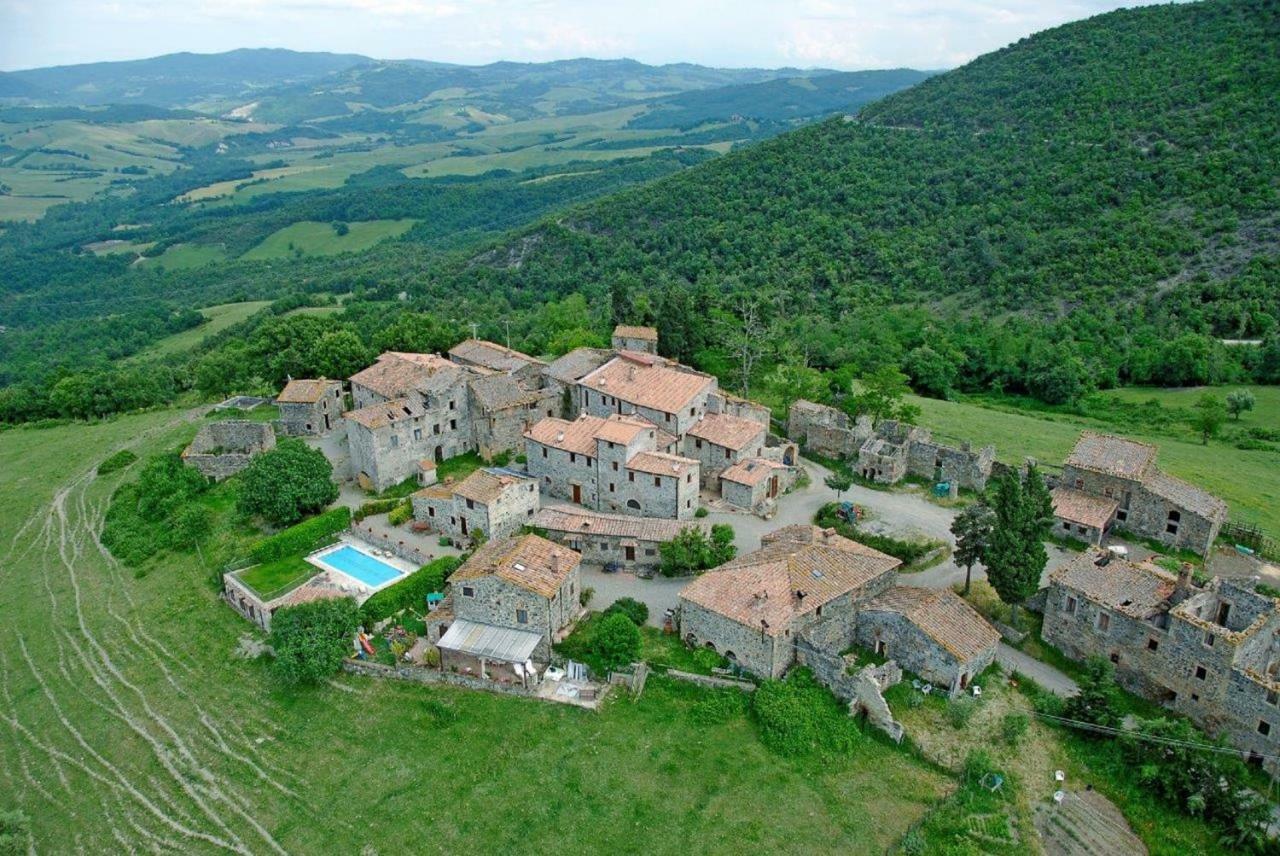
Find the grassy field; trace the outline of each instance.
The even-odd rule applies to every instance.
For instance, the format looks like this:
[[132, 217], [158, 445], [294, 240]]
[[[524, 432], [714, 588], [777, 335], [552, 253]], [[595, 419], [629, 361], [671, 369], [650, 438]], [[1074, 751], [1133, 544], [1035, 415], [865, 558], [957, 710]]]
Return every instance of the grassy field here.
[[158, 341], [139, 356], [155, 356], [181, 352], [193, 348], [207, 337], [244, 320], [259, 310], [269, 305], [270, 301], [249, 301], [216, 305], [199, 310], [209, 320], [200, 326], [168, 336]]
[[0, 483], [0, 615], [0, 808], [20, 807], [31, 816], [37, 851], [164, 849], [188, 852], [235, 850], [246, 852], [594, 851], [668, 853], [883, 851], [951, 787], [951, 779], [893, 746], [867, 737], [853, 756], [825, 763], [778, 756], [763, 747], [750, 720], [740, 713], [713, 725], [692, 713], [704, 690], [652, 678], [640, 702], [617, 700], [598, 714], [527, 700], [341, 676], [317, 689], [287, 693], [271, 685], [263, 664], [236, 656], [239, 641], [251, 627], [219, 603], [209, 569], [194, 558], [165, 560], [140, 579], [111, 561], [94, 538], [112, 489], [140, 466], [98, 479], [95, 464], [125, 445], [143, 455], [190, 438], [196, 426], [177, 410], [126, 417], [105, 424], [0, 432], [0, 469], [13, 475]]
[[[1167, 472], [1198, 485], [1224, 498], [1229, 503], [1231, 520], [1260, 525], [1271, 533], [1280, 533], [1280, 453], [1269, 451], [1244, 451], [1218, 439], [1202, 446], [1189, 430], [1180, 427], [1172, 434], [1140, 429], [1115, 431], [1159, 446], [1158, 464]], [[1049, 465], [1060, 466], [1082, 430], [1116, 430], [1107, 422], [1067, 413], [1019, 412], [993, 408], [970, 402], [949, 402], [912, 396], [912, 402], [922, 408], [921, 424], [931, 428], [936, 437], [953, 441], [962, 440], [978, 445], [995, 444], [998, 459], [1015, 464], [1030, 456]], [[1250, 387], [1259, 401], [1256, 410], [1243, 417], [1239, 425], [1273, 427], [1280, 423], [1280, 388]], [[1156, 391], [1141, 389], [1107, 393], [1139, 404], [1153, 397], [1178, 407], [1193, 402], [1204, 390]], [[1225, 396], [1226, 388], [1214, 391]]]
[[294, 255], [313, 256], [362, 251], [385, 239], [402, 235], [417, 221], [410, 219], [395, 220], [379, 220], [348, 223], [347, 235], [338, 235], [331, 224], [308, 221], [299, 222], [274, 232], [240, 258], [247, 260], [262, 260], [284, 258]]
[[226, 255], [224, 249], [220, 246], [185, 243], [180, 243], [169, 246], [161, 256], [140, 259], [138, 265], [160, 266], [173, 270], [182, 270], [198, 267], [224, 259]]

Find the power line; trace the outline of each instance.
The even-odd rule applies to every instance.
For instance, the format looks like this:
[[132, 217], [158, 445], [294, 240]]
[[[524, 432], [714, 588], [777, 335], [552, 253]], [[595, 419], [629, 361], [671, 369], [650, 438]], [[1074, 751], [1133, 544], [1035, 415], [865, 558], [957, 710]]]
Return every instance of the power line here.
[[[1197, 742], [1149, 734], [1133, 729], [1116, 728], [1035, 711], [1033, 712], [1037, 717], [1070, 727], [1113, 736], [1123, 736], [1145, 742], [1203, 751], [1208, 751], [1232, 755], [1248, 755], [1246, 751], [1214, 744]], [[1280, 760], [1280, 755], [1254, 752], [1254, 756], [1266, 759]]]

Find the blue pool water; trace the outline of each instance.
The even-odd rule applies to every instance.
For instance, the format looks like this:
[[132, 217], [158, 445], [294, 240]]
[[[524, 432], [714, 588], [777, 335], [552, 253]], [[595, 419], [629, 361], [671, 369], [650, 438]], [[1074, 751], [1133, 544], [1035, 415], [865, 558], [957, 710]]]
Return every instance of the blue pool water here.
[[346, 545], [321, 557], [320, 561], [372, 587], [379, 586], [402, 575], [401, 571], [377, 558], [360, 551], [349, 545]]

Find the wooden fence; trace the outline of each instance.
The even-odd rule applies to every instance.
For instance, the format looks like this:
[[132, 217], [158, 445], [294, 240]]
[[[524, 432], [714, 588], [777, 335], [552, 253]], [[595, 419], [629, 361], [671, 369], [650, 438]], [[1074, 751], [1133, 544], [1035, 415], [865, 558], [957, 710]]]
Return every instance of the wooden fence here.
[[1271, 559], [1280, 559], [1280, 542], [1269, 536], [1259, 526], [1229, 522], [1223, 525], [1220, 536], [1229, 540], [1238, 545], [1249, 548], [1259, 555]]

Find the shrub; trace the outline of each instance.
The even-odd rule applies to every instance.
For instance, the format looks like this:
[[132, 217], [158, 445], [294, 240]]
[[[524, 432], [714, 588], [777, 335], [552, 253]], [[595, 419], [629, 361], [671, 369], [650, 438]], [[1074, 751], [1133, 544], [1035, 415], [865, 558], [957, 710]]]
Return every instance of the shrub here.
[[588, 649], [598, 660], [606, 670], [620, 669], [637, 660], [640, 653], [641, 639], [639, 629], [626, 614], [615, 613], [601, 619], [595, 627], [588, 642]]
[[356, 602], [350, 598], [320, 600], [279, 609], [273, 616], [270, 643], [274, 653], [272, 670], [277, 680], [287, 685], [313, 684], [337, 672], [351, 647], [358, 620]]
[[706, 507], [700, 506], [695, 512], [695, 518], [704, 518], [708, 516], [709, 512]]
[[853, 748], [861, 737], [854, 722], [831, 693], [819, 684], [806, 669], [797, 669], [781, 681], [766, 681], [753, 693], [752, 712], [761, 730], [762, 741], [774, 751], [789, 756], [845, 754]]
[[579, 598], [581, 606], [585, 607], [588, 606], [595, 593], [594, 588], [590, 587], [584, 587], [580, 592]]
[[735, 531], [728, 524], [714, 524], [708, 536], [700, 529], [692, 527], [684, 528], [673, 540], [659, 545], [660, 571], [665, 576], [679, 576], [712, 568], [731, 560], [736, 554], [736, 548], [733, 543]]
[[318, 511], [338, 498], [339, 488], [332, 480], [332, 466], [321, 451], [312, 449], [300, 440], [291, 438], [280, 441], [275, 448], [253, 458], [250, 463], [239, 475], [240, 489], [237, 506], [244, 514], [259, 515], [274, 525], [288, 525], [296, 522], [306, 515]]
[[357, 522], [361, 521], [367, 517], [390, 512], [399, 506], [402, 500], [396, 497], [371, 500], [364, 503], [353, 513], [353, 519]]
[[388, 524], [394, 526], [400, 526], [413, 518], [413, 511], [412, 504], [406, 501], [392, 509], [388, 516]]
[[1106, 727], [1117, 727], [1123, 719], [1118, 707], [1119, 701], [1118, 689], [1114, 677], [1114, 668], [1109, 660], [1097, 656], [1086, 659], [1084, 666], [1085, 674], [1079, 681], [1079, 693], [1067, 700], [1064, 707], [1065, 715], [1070, 718]]
[[906, 565], [917, 562], [937, 547], [942, 546], [941, 542], [929, 540], [919, 540], [909, 541], [891, 536], [867, 531], [838, 517], [836, 513], [839, 506], [835, 503], [828, 503], [821, 508], [815, 516], [815, 524], [823, 528], [834, 528], [840, 535], [897, 558]]
[[606, 609], [603, 614], [607, 616], [618, 613], [623, 614], [638, 626], [643, 626], [648, 619], [649, 611], [647, 605], [633, 598], [624, 597], [617, 600]]
[[1001, 733], [1005, 742], [1012, 746], [1018, 746], [1029, 727], [1029, 716], [1023, 711], [1010, 711], [1004, 715], [1001, 721]]
[[125, 449], [117, 452], [107, 458], [98, 465], [97, 470], [98, 475], [106, 475], [124, 468], [138, 460], [137, 455], [129, 450]]
[[445, 547], [450, 547], [452, 544], [451, 539], [446, 535], [442, 535], [437, 539], [438, 546]]
[[[184, 465], [177, 454], [165, 453], [151, 458], [142, 470], [137, 481], [122, 485], [114, 492], [105, 518], [101, 540], [114, 556], [129, 566], [138, 566], [165, 549], [190, 549], [207, 531], [200, 531], [196, 519], [197, 512], [189, 511], [210, 488], [211, 482], [197, 471]], [[181, 526], [177, 525], [179, 516], [185, 517]]]
[[458, 557], [448, 556], [438, 558], [399, 582], [379, 591], [365, 601], [360, 610], [360, 621], [367, 627], [392, 615], [407, 607], [424, 610], [426, 597], [430, 592], [443, 592], [445, 581], [462, 562]]
[[345, 507], [337, 507], [266, 538], [256, 544], [251, 551], [251, 558], [257, 562], [264, 563], [308, 553], [324, 545], [333, 535], [346, 529], [350, 524], [351, 518], [350, 511]]
[[977, 708], [976, 700], [967, 696], [960, 696], [950, 702], [947, 708], [948, 719], [953, 728], [961, 729], [967, 726], [976, 712]]

